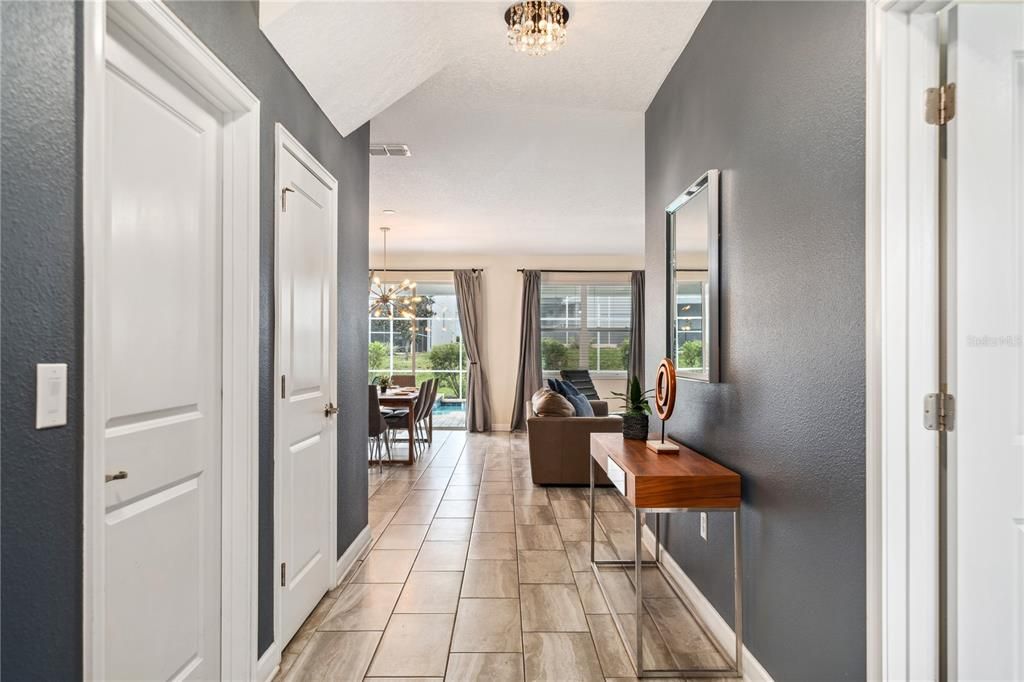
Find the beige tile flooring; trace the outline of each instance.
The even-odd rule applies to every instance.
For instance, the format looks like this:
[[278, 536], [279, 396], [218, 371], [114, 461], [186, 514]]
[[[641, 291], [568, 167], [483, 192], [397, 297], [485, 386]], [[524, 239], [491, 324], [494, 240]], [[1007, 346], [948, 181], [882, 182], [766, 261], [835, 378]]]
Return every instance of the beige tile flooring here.
[[[327, 594], [285, 650], [278, 679], [297, 680], [544, 680], [632, 680], [632, 668], [589, 565], [589, 505], [587, 488], [543, 488], [532, 485], [526, 440], [518, 435], [435, 432], [435, 443], [412, 464], [370, 469], [369, 519], [374, 542], [341, 585]], [[722, 665], [717, 653], [657, 570], [645, 571], [645, 658], [663, 667]], [[600, 490], [595, 502], [600, 522], [597, 535], [600, 556], [633, 558], [632, 515], [614, 490]], [[605, 583], [616, 611], [626, 623], [635, 623], [635, 599], [630, 572], [608, 569]]]

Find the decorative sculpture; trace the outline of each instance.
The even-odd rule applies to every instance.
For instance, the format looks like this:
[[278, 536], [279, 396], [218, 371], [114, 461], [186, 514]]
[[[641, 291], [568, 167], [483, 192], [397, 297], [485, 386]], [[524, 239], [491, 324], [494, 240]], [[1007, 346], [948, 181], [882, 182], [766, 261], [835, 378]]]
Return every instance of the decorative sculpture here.
[[655, 388], [655, 409], [659, 418], [662, 422], [661, 435], [661, 440], [647, 440], [646, 444], [647, 448], [659, 454], [679, 454], [679, 445], [665, 440], [665, 423], [672, 414], [674, 409], [677, 385], [675, 368], [671, 359], [667, 357], [660, 362], [657, 373]]

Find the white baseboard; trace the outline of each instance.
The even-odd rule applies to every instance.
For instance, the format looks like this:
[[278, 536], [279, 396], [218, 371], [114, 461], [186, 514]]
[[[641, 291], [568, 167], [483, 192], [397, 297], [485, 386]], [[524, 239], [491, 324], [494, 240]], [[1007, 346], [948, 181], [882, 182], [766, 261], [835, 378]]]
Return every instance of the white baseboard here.
[[[662, 545], [661, 560], [663, 568], [678, 589], [689, 601], [695, 611], [695, 615], [705, 626], [725, 651], [733, 652], [735, 645], [735, 635], [733, 630]], [[744, 645], [743, 654], [743, 679], [752, 682], [773, 682], [772, 677]], [[653, 555], [656, 548], [656, 539], [650, 528], [643, 526], [643, 544]]]
[[344, 581], [356, 562], [369, 547], [371, 542], [372, 537], [369, 525], [367, 525], [352, 542], [349, 547], [337, 561], [335, 574], [337, 578], [335, 586], [339, 585]]
[[492, 424], [491, 431], [494, 432], [510, 432], [510, 425], [500, 425]]
[[253, 679], [257, 682], [270, 682], [279, 671], [282, 657], [280, 648], [277, 642], [273, 642], [264, 654], [258, 659]]

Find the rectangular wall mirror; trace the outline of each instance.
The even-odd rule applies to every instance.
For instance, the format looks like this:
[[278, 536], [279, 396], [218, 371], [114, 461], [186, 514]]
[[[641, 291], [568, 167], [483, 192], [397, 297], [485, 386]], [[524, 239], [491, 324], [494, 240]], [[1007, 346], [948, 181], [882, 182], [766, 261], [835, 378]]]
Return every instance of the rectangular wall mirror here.
[[708, 170], [666, 208], [667, 248], [667, 355], [675, 361], [678, 379], [708, 382], [719, 382], [718, 304], [719, 300], [719, 170]]

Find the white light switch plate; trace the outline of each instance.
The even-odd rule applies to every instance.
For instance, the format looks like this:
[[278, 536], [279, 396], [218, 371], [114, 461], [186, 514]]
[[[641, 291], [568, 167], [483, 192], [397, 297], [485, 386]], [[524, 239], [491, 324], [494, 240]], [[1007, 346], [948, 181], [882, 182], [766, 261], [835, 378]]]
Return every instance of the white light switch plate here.
[[36, 429], [42, 429], [67, 425], [67, 363], [57, 364], [37, 364], [37, 396]]

